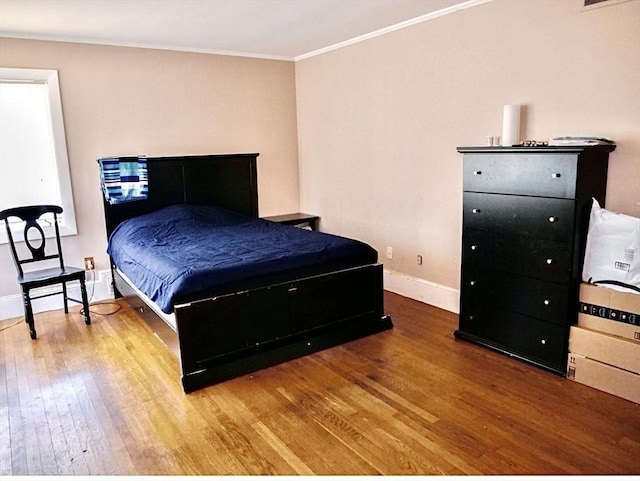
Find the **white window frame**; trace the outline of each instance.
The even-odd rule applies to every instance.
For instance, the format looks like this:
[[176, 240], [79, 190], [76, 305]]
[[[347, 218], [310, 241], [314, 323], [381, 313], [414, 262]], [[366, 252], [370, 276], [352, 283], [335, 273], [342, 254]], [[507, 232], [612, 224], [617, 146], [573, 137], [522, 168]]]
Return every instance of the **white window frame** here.
[[[10, 68], [0, 67], [0, 79], [5, 80], [45, 82], [47, 86], [55, 155], [56, 168], [61, 197], [61, 205], [63, 212], [58, 218], [60, 232], [61, 236], [77, 235], [76, 219], [74, 207], [69, 165], [60, 91], [57, 70]], [[22, 239], [21, 235], [24, 228], [24, 223], [20, 222], [11, 223], [12, 234], [16, 240]], [[43, 228], [46, 237], [55, 237], [55, 230], [49, 222], [44, 222]], [[7, 243], [8, 240], [5, 227], [0, 226], [0, 243]]]

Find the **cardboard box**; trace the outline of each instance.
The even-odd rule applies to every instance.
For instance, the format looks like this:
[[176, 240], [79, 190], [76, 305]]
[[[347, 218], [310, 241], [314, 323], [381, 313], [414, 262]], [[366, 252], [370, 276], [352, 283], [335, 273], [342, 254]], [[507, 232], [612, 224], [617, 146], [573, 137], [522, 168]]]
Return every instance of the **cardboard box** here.
[[569, 352], [619, 368], [638, 374], [640, 373], [640, 342], [626, 339], [605, 333], [577, 326], [571, 326], [569, 336]]
[[629, 340], [640, 341], [640, 326], [614, 321], [607, 319], [580, 313], [578, 316], [577, 326], [605, 333], [624, 338]]
[[568, 357], [567, 372], [567, 378], [630, 401], [640, 404], [640, 375], [636, 374], [590, 359], [574, 353], [570, 352]]
[[640, 294], [619, 291], [605, 287], [582, 283], [580, 287], [580, 298], [578, 320], [578, 326], [599, 331], [632, 340], [640, 341]]

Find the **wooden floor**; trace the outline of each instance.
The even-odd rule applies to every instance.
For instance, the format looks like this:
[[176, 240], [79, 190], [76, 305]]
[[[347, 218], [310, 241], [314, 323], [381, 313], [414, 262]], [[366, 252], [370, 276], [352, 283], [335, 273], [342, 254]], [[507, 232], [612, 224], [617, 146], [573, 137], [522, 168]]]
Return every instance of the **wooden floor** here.
[[[186, 395], [181, 391], [178, 360], [124, 301], [116, 314], [98, 315], [113, 310], [114, 305], [94, 305], [93, 324], [86, 327], [76, 308], [67, 317], [60, 311], [36, 315], [37, 341], [31, 340], [24, 322], [0, 331], [0, 475], [107, 474], [147, 475], [152, 474], [635, 474], [640, 473], [640, 406], [454, 338], [457, 315], [386, 292], [386, 308], [396, 326], [391, 330]], [[16, 321], [1, 321], [0, 330]]]

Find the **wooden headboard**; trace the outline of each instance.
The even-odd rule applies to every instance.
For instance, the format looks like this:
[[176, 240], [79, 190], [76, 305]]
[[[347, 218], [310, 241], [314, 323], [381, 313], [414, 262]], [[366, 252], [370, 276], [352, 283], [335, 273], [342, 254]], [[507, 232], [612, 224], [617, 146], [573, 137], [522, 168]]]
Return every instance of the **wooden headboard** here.
[[215, 205], [258, 218], [257, 166], [256, 161], [259, 153], [244, 153], [242, 154], [216, 154], [191, 156], [151, 157], [147, 158], [148, 179], [148, 199], [111, 205], [103, 198], [107, 236], [124, 220], [176, 204]]

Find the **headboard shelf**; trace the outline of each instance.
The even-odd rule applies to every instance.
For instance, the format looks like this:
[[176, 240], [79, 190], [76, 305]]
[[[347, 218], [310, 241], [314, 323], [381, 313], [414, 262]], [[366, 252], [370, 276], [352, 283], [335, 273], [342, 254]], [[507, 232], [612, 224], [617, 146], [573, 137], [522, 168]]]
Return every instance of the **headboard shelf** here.
[[257, 161], [258, 153], [241, 153], [237, 154], [216, 154], [154, 157], [147, 157], [148, 181], [148, 199], [116, 204], [110, 204], [103, 198], [107, 236], [123, 221], [136, 216], [148, 213], [176, 204], [215, 205], [258, 218]]

